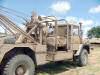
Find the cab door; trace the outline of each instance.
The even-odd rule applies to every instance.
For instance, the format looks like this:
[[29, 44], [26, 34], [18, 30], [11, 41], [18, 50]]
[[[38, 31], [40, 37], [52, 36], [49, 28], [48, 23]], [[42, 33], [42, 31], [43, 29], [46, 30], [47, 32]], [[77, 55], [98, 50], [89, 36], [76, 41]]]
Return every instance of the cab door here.
[[[56, 52], [56, 29], [55, 25], [53, 25], [49, 23], [47, 24], [49, 24], [48, 27], [48, 34], [46, 38], [47, 51], [46, 60], [49, 61], [54, 61], [54, 57]], [[55, 23], [55, 22], [54, 21], [54, 23]]]
[[79, 46], [81, 43], [80, 31], [79, 33], [80, 29], [79, 26], [73, 26], [75, 25], [71, 26], [71, 31], [72, 29], [71, 36], [71, 49], [74, 50], [78, 50]]

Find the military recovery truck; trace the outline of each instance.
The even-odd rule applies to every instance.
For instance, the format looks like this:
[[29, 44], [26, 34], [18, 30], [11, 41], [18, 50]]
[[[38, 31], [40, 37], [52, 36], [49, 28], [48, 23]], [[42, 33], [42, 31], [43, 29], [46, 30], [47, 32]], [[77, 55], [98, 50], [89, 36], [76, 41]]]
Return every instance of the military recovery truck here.
[[81, 22], [79, 25], [73, 24], [68, 23], [67, 21], [63, 19], [59, 20], [55, 19], [57, 18], [53, 16], [42, 17], [40, 16], [36, 16], [32, 15], [31, 20], [25, 24], [26, 28], [26, 31], [23, 30], [19, 27], [6, 16], [2, 14], [0, 14], [0, 25], [7, 29], [10, 32], [14, 35], [15, 39], [15, 41], [10, 41], [14, 39], [10, 38], [6, 38], [0, 41], [2, 41], [0, 44], [0, 67], [2, 75], [34, 75], [35, 73], [35, 68], [39, 65], [44, 64], [48, 62], [53, 62], [63, 60], [73, 59], [73, 61], [77, 63], [79, 66], [83, 66], [87, 65], [88, 61], [88, 54], [90, 53], [90, 49], [88, 44], [84, 44], [82, 40], [82, 31]]

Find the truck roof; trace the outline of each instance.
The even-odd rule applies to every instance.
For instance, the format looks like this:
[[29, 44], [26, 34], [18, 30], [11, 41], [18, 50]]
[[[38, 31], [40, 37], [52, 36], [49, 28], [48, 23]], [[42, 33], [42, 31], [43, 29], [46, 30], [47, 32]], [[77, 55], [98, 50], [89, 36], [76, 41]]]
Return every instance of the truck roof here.
[[73, 24], [68, 23], [64, 24], [56, 24], [59, 26], [68, 26], [66, 25], [73, 26], [71, 25], [79, 27], [79, 25], [77, 24]]

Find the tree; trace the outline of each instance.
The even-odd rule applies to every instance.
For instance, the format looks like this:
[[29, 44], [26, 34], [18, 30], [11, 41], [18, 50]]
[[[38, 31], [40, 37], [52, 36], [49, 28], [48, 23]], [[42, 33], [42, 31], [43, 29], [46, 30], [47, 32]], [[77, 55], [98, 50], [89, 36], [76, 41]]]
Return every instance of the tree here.
[[96, 38], [100, 38], [100, 26], [98, 26], [91, 28], [88, 32], [88, 37], [91, 38], [95, 37]]

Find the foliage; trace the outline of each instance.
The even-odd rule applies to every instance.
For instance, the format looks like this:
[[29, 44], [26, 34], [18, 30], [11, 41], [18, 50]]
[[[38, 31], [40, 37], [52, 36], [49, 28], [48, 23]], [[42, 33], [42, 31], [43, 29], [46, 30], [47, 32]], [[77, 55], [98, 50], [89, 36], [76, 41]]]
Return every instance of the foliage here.
[[100, 26], [98, 26], [91, 28], [88, 32], [88, 37], [91, 38], [95, 37], [96, 38], [100, 38]]

